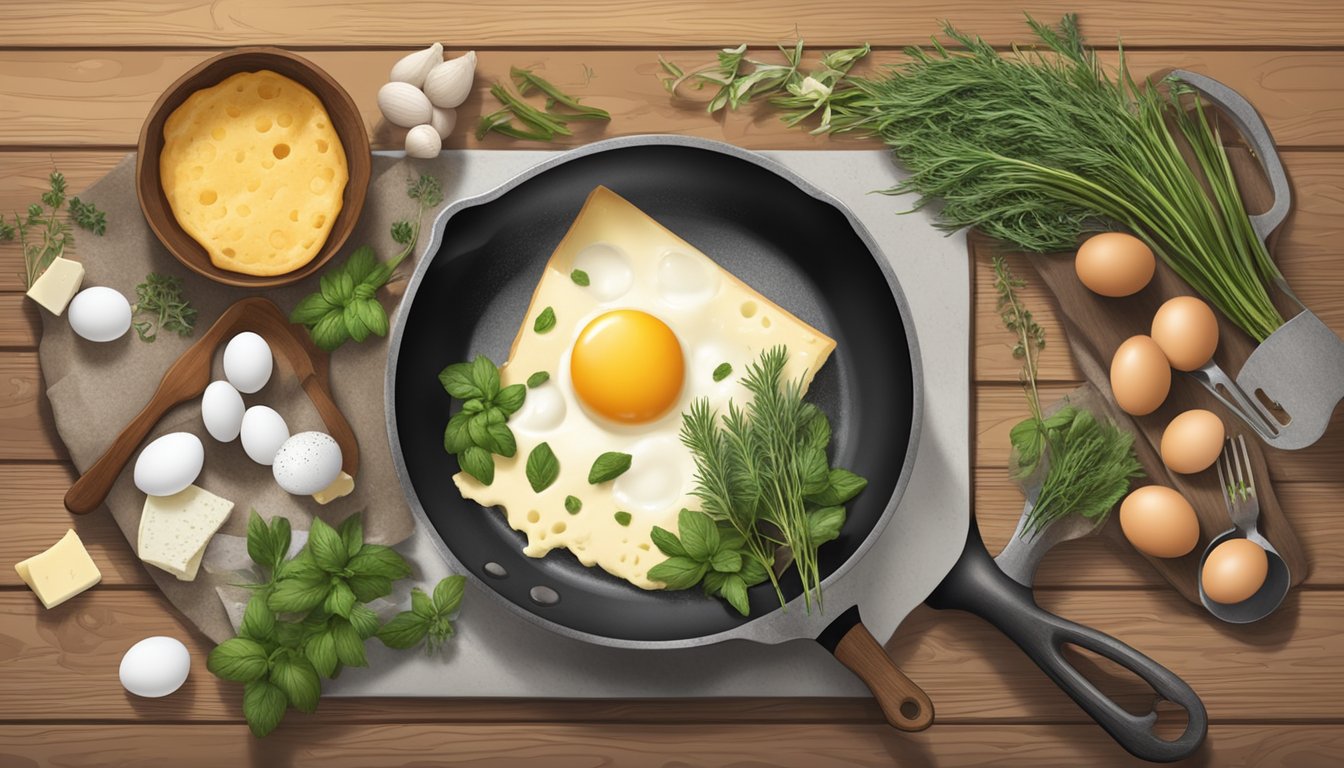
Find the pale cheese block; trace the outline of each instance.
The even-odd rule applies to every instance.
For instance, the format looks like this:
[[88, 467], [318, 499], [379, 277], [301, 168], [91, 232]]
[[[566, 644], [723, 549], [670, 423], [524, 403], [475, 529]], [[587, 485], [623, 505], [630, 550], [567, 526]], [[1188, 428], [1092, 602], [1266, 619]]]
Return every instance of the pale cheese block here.
[[194, 92], [166, 119], [159, 178], [175, 218], [185, 231], [204, 248], [217, 268], [257, 276], [288, 274], [310, 262], [321, 249], [342, 207], [349, 172], [344, 148], [321, 101], [306, 87], [273, 71], [237, 73], [214, 86]]
[[147, 497], [138, 529], [137, 553], [142, 561], [160, 568], [188, 582], [195, 578], [203, 553], [211, 538], [227, 519], [234, 504], [195, 485], [190, 485], [175, 495], [161, 497], [151, 496]]
[[336, 499], [349, 495], [354, 489], [354, 478], [342, 471], [332, 483], [326, 488], [313, 494], [312, 497], [318, 504], [325, 505]]
[[83, 545], [75, 531], [71, 528], [59, 542], [44, 552], [16, 564], [15, 569], [19, 576], [39, 598], [46, 609], [55, 607], [95, 585], [101, 580], [101, 573]]
[[26, 294], [30, 298], [56, 316], [60, 316], [74, 296], [80, 290], [85, 274], [85, 269], [81, 263], [58, 256], [35, 281]]

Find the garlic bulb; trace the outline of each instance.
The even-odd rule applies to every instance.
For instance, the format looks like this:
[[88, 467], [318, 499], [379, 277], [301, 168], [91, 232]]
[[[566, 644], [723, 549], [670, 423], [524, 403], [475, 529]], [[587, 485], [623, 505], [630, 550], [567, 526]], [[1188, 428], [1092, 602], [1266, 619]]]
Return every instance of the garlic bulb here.
[[405, 144], [405, 149], [407, 157], [428, 159], [435, 158], [440, 154], [442, 143], [439, 133], [432, 125], [425, 124], [411, 128], [406, 135]]
[[449, 109], [458, 107], [464, 102], [471, 90], [477, 58], [473, 50], [461, 56], [444, 62], [433, 67], [426, 77], [423, 88], [424, 92], [434, 106]]
[[415, 86], [404, 82], [394, 81], [383, 85], [378, 92], [377, 103], [383, 115], [390, 123], [402, 127], [410, 127], [428, 123], [432, 114], [432, 105], [424, 93]]
[[422, 87], [429, 71], [435, 66], [443, 61], [443, 49], [440, 43], [436, 42], [427, 48], [407, 55], [393, 65], [389, 77], [390, 81], [407, 83], [417, 88]]
[[456, 110], [433, 107], [430, 124], [442, 139], [446, 139], [453, 130], [456, 123]]

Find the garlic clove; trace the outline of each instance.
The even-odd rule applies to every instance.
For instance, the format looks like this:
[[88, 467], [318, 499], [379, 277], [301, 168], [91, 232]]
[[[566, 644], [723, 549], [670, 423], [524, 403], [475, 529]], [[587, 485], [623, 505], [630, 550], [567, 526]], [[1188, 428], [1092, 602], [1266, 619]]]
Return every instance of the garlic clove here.
[[417, 88], [422, 87], [429, 71], [435, 66], [443, 61], [443, 49], [441, 43], [435, 42], [429, 47], [423, 50], [412, 53], [402, 58], [393, 65], [389, 77], [390, 81], [407, 83]]
[[455, 109], [446, 109], [434, 107], [431, 114], [430, 124], [442, 139], [447, 139], [455, 127], [457, 117]]
[[406, 156], [414, 158], [431, 159], [438, 156], [442, 148], [442, 142], [439, 134], [432, 125], [425, 124], [412, 127], [406, 135], [405, 144]]
[[464, 102], [471, 91], [477, 59], [475, 51], [471, 51], [461, 56], [444, 62], [433, 67], [426, 77], [423, 88], [424, 92], [434, 106], [447, 109], [456, 108]]
[[378, 92], [377, 103], [383, 115], [390, 123], [402, 127], [410, 127], [428, 123], [432, 114], [432, 106], [428, 98], [415, 86], [404, 82], [394, 81], [383, 85]]

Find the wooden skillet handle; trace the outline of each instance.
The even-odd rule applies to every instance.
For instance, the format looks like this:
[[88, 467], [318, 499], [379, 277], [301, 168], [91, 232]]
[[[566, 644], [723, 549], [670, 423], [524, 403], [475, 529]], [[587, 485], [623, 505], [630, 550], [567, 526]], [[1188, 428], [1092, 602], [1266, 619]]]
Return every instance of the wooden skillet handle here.
[[825, 647], [845, 666], [857, 675], [871, 690], [888, 723], [899, 730], [910, 732], [922, 731], [930, 726], [934, 719], [934, 706], [925, 692], [902, 672], [859, 618], [856, 606], [842, 616], [817, 640]]

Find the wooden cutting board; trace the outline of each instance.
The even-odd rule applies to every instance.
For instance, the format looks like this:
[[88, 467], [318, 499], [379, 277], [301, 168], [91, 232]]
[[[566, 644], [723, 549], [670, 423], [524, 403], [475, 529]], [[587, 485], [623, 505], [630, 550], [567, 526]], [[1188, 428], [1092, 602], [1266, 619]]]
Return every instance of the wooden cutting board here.
[[[1192, 476], [1167, 472], [1156, 450], [1164, 428], [1175, 415], [1192, 408], [1204, 408], [1220, 415], [1229, 435], [1245, 434], [1256, 473], [1257, 493], [1261, 503], [1260, 530], [1274, 545], [1289, 567], [1293, 586], [1300, 584], [1309, 572], [1305, 554], [1270, 483], [1264, 455], [1269, 449], [1236, 417], [1190, 376], [1173, 371], [1171, 394], [1160, 409], [1144, 417], [1132, 417], [1112, 408], [1117, 422], [1137, 435], [1136, 450], [1147, 476], [1135, 485], [1158, 484], [1176, 488], [1192, 503], [1200, 520], [1201, 538], [1195, 549], [1184, 557], [1172, 559], [1147, 558], [1153, 568], [1189, 601], [1199, 604], [1197, 573], [1201, 555], [1211, 538], [1232, 527], [1219, 487], [1215, 468]], [[1037, 274], [1018, 274], [1022, 278], [1039, 281], [1053, 294], [1074, 361], [1086, 380], [1110, 399], [1109, 369], [1111, 357], [1122, 341], [1134, 335], [1149, 333], [1153, 313], [1169, 297], [1197, 294], [1160, 260], [1153, 281], [1136, 295], [1118, 299], [1098, 296], [1084, 287], [1075, 274], [1072, 253], [1027, 256]], [[1271, 194], [1255, 160], [1245, 148], [1232, 147], [1229, 152], [1249, 210], [1255, 212], [1269, 208]], [[1221, 340], [1215, 358], [1226, 371], [1238, 372], [1256, 343], [1218, 313]], [[968, 239], [972, 258], [990, 260], [998, 244], [984, 236]], [[1098, 533], [1115, 541], [1115, 546], [1128, 547], [1114, 511]], [[1009, 445], [1000, 447], [1005, 467], [1008, 461]]]

